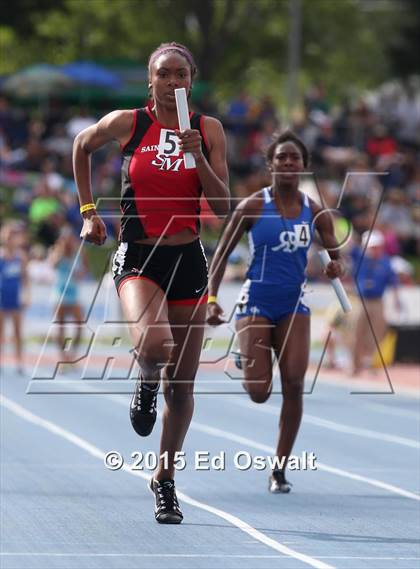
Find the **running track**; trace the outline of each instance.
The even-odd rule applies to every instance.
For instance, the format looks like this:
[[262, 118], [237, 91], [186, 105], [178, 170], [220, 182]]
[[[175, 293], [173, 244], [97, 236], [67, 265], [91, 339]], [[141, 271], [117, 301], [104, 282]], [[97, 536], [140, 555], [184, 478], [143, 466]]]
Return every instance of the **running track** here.
[[[1, 471], [1, 568], [79, 569], [172, 568], [298, 568], [311, 567], [415, 569], [420, 563], [419, 423], [419, 399], [405, 395], [351, 395], [347, 385], [320, 381], [305, 399], [305, 417], [294, 453], [315, 452], [318, 470], [289, 473], [294, 486], [291, 495], [268, 495], [267, 488], [268, 470], [239, 471], [232, 464], [235, 453], [243, 450], [255, 455], [270, 455], [275, 442], [280, 396], [274, 394], [265, 405], [250, 404], [237, 382], [225, 378], [220, 371], [200, 371], [197, 388], [211, 393], [197, 395], [195, 417], [185, 445], [187, 468], [177, 474], [177, 486], [185, 521], [181, 526], [159, 526], [153, 519], [153, 498], [145, 486], [150, 471], [132, 471], [131, 452], [158, 450], [159, 424], [148, 439], [140, 439], [131, 428], [128, 418], [129, 395], [71, 393], [66, 395], [26, 394], [29, 378], [15, 375], [11, 367], [2, 370], [1, 399], [2, 466]], [[200, 449], [213, 455], [226, 452], [226, 470], [195, 471], [194, 453]], [[112, 472], [104, 466], [103, 455], [115, 449], [126, 458], [125, 468]], [[221, 395], [222, 390], [237, 391], [237, 394]], [[77, 378], [69, 374], [65, 380]]]

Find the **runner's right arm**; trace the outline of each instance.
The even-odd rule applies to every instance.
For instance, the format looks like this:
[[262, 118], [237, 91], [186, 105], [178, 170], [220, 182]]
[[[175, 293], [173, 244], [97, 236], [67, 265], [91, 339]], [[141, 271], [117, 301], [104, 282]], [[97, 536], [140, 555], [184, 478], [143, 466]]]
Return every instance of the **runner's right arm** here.
[[[128, 142], [133, 125], [134, 115], [133, 110], [118, 110], [105, 115], [99, 122], [81, 131], [76, 137], [73, 146], [73, 164], [74, 174], [81, 206], [86, 204], [93, 203], [93, 198], [91, 184], [91, 162], [90, 155], [105, 144], [114, 140], [118, 141], [122, 146]], [[101, 246], [106, 238], [106, 230], [103, 221], [96, 213], [96, 209], [90, 209], [83, 214], [84, 221], [80, 237]]]
[[[208, 292], [209, 296], [217, 297], [217, 293], [225, 272], [228, 258], [246, 230], [249, 230], [253, 223], [252, 216], [256, 214], [256, 210], [261, 209], [261, 205], [255, 196], [251, 197], [240, 202], [234, 211], [227, 224], [223, 232], [213, 257], [209, 273], [209, 279]], [[208, 312], [207, 323], [214, 326], [222, 324], [225, 321], [222, 319], [223, 311], [222, 307], [216, 302], [209, 302], [208, 307]]]

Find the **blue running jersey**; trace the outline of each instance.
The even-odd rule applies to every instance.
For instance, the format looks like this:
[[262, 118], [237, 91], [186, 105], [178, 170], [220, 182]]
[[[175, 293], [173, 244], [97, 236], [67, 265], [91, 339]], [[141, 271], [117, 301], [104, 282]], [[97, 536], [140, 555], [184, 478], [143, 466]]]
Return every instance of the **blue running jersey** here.
[[285, 218], [279, 214], [273, 197], [271, 188], [267, 187], [262, 190], [264, 202], [261, 214], [248, 233], [251, 259], [247, 273], [247, 279], [254, 283], [278, 285], [285, 289], [300, 289], [306, 278], [307, 254], [313, 238], [313, 216], [308, 196], [300, 192], [302, 199], [302, 206], [300, 215], [292, 219]]
[[23, 263], [20, 256], [16, 256], [10, 260], [0, 256], [0, 310], [17, 310], [21, 307], [20, 299], [20, 295], [22, 284], [22, 275]]

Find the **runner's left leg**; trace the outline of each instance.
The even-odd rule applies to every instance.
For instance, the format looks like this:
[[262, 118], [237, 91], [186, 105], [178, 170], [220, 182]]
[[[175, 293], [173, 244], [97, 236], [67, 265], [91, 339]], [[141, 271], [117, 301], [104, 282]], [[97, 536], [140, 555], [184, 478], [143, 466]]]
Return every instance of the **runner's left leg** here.
[[299, 429], [303, 411], [303, 399], [304, 377], [308, 366], [310, 343], [310, 319], [309, 315], [299, 313], [290, 315], [279, 322], [273, 332], [273, 341], [280, 368], [282, 387], [283, 401], [280, 418], [280, 432], [276, 451], [279, 458], [286, 457], [285, 464], [291, 452]]
[[173, 459], [176, 451], [180, 451], [192, 418], [194, 407], [194, 382], [199, 363], [204, 333], [206, 310], [206, 304], [196, 305], [182, 305], [168, 303], [168, 315], [174, 344], [169, 361], [163, 372], [163, 384], [165, 403], [162, 420], [162, 429], [160, 449], [160, 454], [168, 453], [168, 460], [161, 459], [157, 470], [154, 475], [155, 480], [161, 480], [172, 479], [174, 475]]

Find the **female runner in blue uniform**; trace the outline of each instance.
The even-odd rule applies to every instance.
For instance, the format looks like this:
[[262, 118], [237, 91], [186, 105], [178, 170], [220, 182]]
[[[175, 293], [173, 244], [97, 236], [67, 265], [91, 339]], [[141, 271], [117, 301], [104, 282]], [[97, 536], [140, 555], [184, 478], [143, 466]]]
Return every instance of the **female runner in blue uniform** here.
[[[223, 322], [223, 309], [217, 302], [217, 292], [224, 274], [228, 257], [244, 233], [248, 233], [251, 258], [245, 282], [238, 303], [236, 322], [244, 379], [244, 387], [254, 402], [262, 403], [269, 398], [272, 388], [272, 347], [275, 352], [281, 375], [283, 401], [280, 418], [280, 429], [276, 453], [282, 463], [286, 464], [297, 435], [302, 416], [304, 377], [308, 366], [310, 343], [310, 311], [303, 298], [308, 249], [312, 241], [314, 228], [319, 233], [323, 246], [330, 250], [332, 260], [325, 271], [329, 278], [339, 277], [342, 273], [331, 216], [321, 213], [321, 208], [299, 190], [299, 176], [308, 166], [308, 152], [303, 142], [290, 131], [285, 131], [277, 137], [267, 150], [267, 163], [272, 174], [273, 184], [252, 195], [238, 204], [220, 240], [210, 268], [207, 323], [217, 326]], [[269, 480], [269, 491], [273, 493], [285, 493], [291, 490], [282, 467], [273, 470]]]

